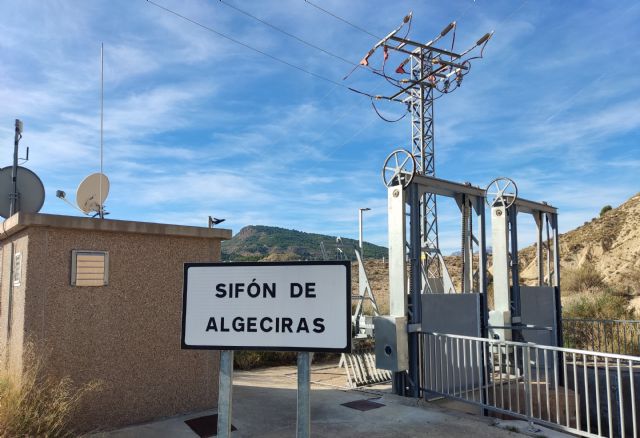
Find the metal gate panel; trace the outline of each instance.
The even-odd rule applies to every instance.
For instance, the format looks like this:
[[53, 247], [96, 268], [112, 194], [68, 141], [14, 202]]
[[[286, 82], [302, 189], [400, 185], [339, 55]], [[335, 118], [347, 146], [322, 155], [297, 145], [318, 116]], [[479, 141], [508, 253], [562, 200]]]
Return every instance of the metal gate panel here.
[[[424, 351], [423, 370], [423, 387], [428, 391], [444, 393], [452, 392], [457, 393], [475, 390], [478, 384], [478, 366], [482, 361], [476, 356], [477, 352], [464, 342], [456, 340], [442, 339], [440, 343], [425, 347], [435, 351]], [[424, 332], [480, 337], [482, 328], [481, 319], [481, 295], [476, 293], [466, 294], [425, 294], [421, 295], [422, 305], [422, 328]], [[453, 368], [457, 369], [455, 375], [442, 372]]]
[[481, 296], [477, 293], [470, 293], [466, 294], [424, 294], [421, 296], [422, 306], [422, 331], [433, 333], [438, 333], [477, 337], [481, 337], [481, 322], [480, 318], [481, 312]]
[[557, 326], [556, 301], [555, 297], [556, 293], [556, 287], [536, 287], [520, 286], [521, 311], [522, 323], [526, 325], [532, 325], [538, 327], [551, 327], [552, 331], [538, 330], [523, 330], [523, 335], [524, 341], [542, 345], [557, 346]]

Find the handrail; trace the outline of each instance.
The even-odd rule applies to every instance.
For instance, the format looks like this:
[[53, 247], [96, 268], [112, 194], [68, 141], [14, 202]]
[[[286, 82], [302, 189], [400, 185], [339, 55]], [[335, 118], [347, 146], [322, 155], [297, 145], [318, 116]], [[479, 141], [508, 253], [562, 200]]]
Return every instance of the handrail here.
[[419, 332], [428, 335], [433, 335], [450, 338], [485, 342], [491, 344], [510, 346], [527, 347], [534, 347], [543, 350], [557, 351], [566, 353], [585, 354], [605, 358], [612, 358], [614, 359], [640, 361], [640, 357], [636, 356], [611, 353], [599, 352], [576, 349], [571, 348], [542, 345], [529, 342], [522, 342], [498, 340], [459, 335], [455, 335], [432, 332]]
[[418, 384], [426, 398], [436, 394], [481, 407], [486, 410], [511, 416], [535, 423], [587, 437], [612, 437], [639, 436], [640, 412], [636, 409], [640, 402], [640, 357], [518, 342], [440, 333], [419, 332], [422, 370]]

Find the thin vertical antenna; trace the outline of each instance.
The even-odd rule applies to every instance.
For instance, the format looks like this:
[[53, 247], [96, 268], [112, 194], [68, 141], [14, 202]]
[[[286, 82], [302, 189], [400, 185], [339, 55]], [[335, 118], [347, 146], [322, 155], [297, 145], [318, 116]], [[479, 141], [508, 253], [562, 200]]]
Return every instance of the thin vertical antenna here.
[[103, 124], [104, 116], [103, 118], [104, 110], [104, 45], [105, 44], [101, 43], [101, 82], [100, 105], [100, 173], [101, 175], [99, 179], [99, 196], [100, 204], [99, 206], [100, 210], [99, 215], [101, 219], [104, 219], [104, 213], [102, 193], [102, 185], [103, 163]]

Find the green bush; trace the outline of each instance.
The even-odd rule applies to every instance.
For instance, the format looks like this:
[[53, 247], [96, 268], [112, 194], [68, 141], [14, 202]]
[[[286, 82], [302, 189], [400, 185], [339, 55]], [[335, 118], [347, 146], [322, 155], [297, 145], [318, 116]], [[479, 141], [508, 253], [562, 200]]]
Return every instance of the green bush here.
[[608, 211], [612, 210], [612, 206], [610, 205], [606, 205], [601, 209], [600, 214], [600, 216], [602, 216], [608, 212]]

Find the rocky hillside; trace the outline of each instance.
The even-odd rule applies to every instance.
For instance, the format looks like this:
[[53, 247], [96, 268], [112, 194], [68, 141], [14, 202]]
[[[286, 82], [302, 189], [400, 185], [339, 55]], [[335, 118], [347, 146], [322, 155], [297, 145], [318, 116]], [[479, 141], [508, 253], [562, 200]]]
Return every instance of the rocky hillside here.
[[[336, 259], [337, 245], [335, 236], [310, 233], [276, 227], [264, 226], [248, 226], [243, 228], [231, 239], [222, 243], [222, 258], [226, 261], [277, 261], [300, 260], [322, 260], [321, 242], [323, 242], [328, 259]], [[374, 258], [381, 259], [387, 256], [388, 252], [386, 248], [364, 242], [364, 252], [367, 258]], [[355, 260], [353, 249], [357, 244], [356, 240], [343, 238], [341, 247], [348, 260]]]
[[[597, 271], [605, 282], [613, 287], [626, 289], [631, 292], [640, 293], [640, 192], [618, 207], [613, 209], [575, 229], [560, 236], [561, 274], [563, 269], [572, 270], [586, 266]], [[521, 264], [524, 268], [523, 273], [523, 279], [534, 278], [536, 270], [534, 254], [535, 247], [529, 247], [521, 251]]]

